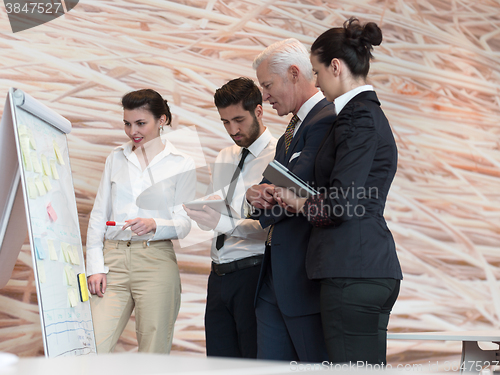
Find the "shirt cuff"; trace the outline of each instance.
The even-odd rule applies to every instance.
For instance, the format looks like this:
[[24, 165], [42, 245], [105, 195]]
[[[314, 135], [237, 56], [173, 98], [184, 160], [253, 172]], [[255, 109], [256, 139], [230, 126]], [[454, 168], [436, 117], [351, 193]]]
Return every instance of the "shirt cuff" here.
[[104, 262], [104, 258], [102, 249], [97, 249], [87, 249], [86, 252], [87, 263], [86, 276], [89, 276], [94, 274], [103, 273], [107, 274], [109, 271], [109, 267], [105, 266]]
[[243, 209], [243, 213], [246, 218], [250, 218], [251, 216], [255, 211], [255, 207], [253, 206], [245, 199], [244, 202]]
[[307, 219], [313, 226], [318, 227], [332, 226], [335, 223], [329, 218], [330, 206], [327, 205], [325, 201], [325, 196], [318, 194], [312, 196], [308, 199], [306, 201], [303, 208], [303, 212]]
[[156, 231], [152, 236], [151, 240], [155, 240], [181, 239], [187, 236], [191, 228], [191, 222], [189, 218], [179, 217], [174, 219], [170, 219], [154, 218], [157, 226]]

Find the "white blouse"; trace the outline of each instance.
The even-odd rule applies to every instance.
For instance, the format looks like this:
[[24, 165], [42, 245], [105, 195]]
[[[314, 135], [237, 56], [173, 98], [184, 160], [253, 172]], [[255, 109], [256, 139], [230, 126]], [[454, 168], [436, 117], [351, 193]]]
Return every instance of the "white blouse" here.
[[[154, 157], [147, 168], [142, 170], [138, 157], [132, 150], [132, 141], [114, 149], [107, 158], [104, 170], [91, 214], [88, 227], [86, 250], [87, 266], [87, 276], [98, 273], [107, 273], [110, 269], [104, 265], [103, 248], [104, 239], [132, 241], [177, 239], [186, 237], [191, 228], [191, 221], [182, 207], [182, 203], [193, 200], [195, 195], [196, 180], [195, 165], [192, 158], [176, 150], [174, 146], [166, 139], [162, 139], [165, 146], [164, 150]], [[106, 221], [123, 222], [137, 217], [154, 219], [157, 227], [156, 232], [140, 236], [135, 235], [130, 229], [123, 230], [120, 226], [106, 226]], [[137, 206], [136, 201], [137, 197], [152, 185], [156, 186], [153, 198], [159, 203], [151, 208], [151, 202], [146, 208]]]

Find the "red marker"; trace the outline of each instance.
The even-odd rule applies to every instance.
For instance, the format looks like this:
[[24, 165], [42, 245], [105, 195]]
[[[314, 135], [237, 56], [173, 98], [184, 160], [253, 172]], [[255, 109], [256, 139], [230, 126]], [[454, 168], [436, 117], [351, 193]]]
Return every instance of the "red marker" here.
[[123, 222], [107, 221], [106, 224], [108, 226], [123, 226], [127, 223]]

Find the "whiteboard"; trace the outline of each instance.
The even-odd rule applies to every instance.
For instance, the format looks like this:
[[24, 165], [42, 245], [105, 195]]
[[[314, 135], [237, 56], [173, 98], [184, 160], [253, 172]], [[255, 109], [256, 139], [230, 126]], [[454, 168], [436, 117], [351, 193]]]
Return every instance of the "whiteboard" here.
[[[71, 129], [70, 122], [20, 90], [10, 89], [2, 121], [3, 125], [7, 125], [4, 119], [10, 106], [14, 139], [10, 140], [16, 145], [17, 156], [11, 155], [18, 160], [19, 172], [24, 198], [25, 213], [31, 247], [45, 353], [47, 357], [74, 355], [83, 355], [96, 353], [96, 349], [90, 305], [89, 301], [82, 302], [78, 284], [77, 275], [85, 272], [83, 252], [66, 135]], [[1, 252], [7, 251], [3, 243]], [[11, 185], [17, 187], [14, 180]]]
[[0, 289], [6, 285], [10, 278], [20, 250], [26, 237], [27, 231], [26, 217], [24, 210], [24, 200], [20, 178], [19, 164], [17, 158], [14, 130], [12, 125], [13, 119], [12, 115], [13, 109], [10, 100], [7, 99], [0, 125], [0, 160], [2, 167], [2, 177], [0, 180]]

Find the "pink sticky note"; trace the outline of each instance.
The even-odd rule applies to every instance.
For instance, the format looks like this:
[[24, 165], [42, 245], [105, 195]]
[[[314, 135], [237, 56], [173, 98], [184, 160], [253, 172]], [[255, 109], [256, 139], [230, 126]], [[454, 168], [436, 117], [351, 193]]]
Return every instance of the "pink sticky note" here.
[[55, 222], [57, 219], [57, 215], [50, 202], [47, 206], [47, 212], [52, 222]]

